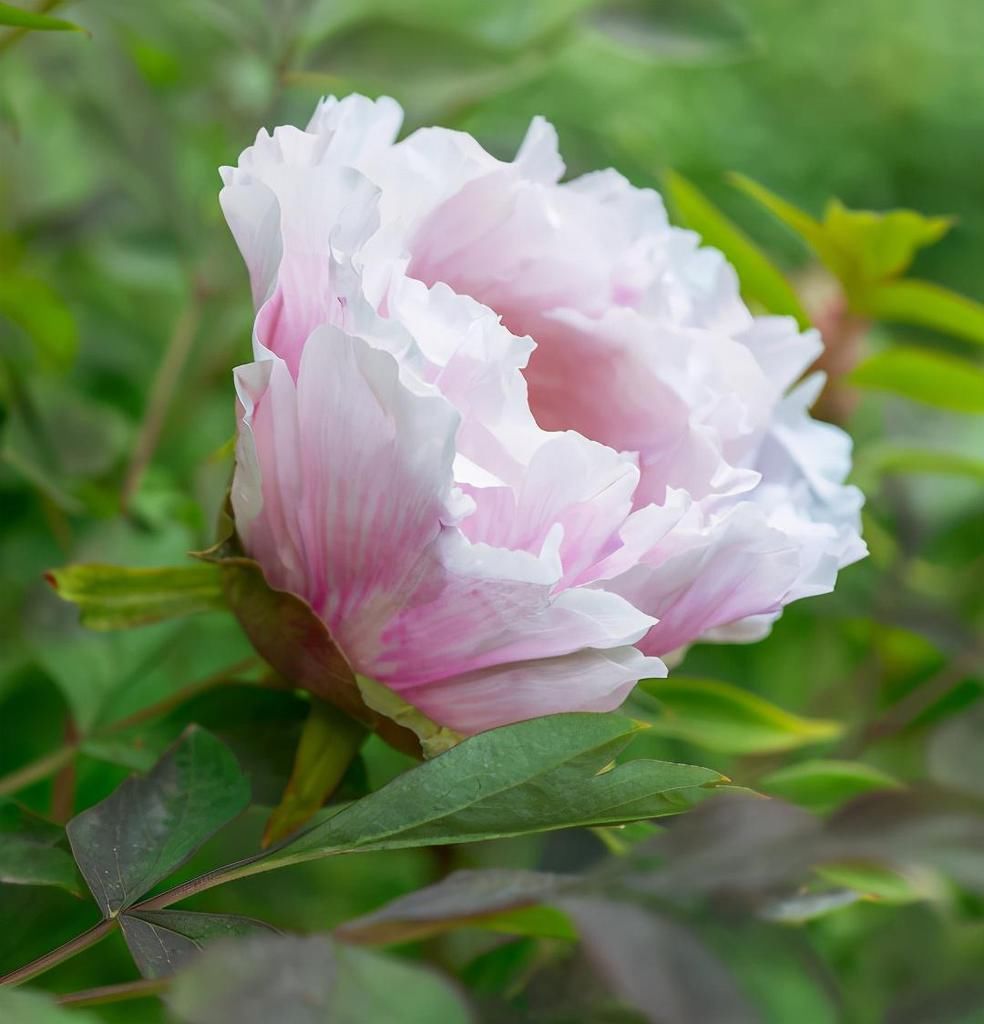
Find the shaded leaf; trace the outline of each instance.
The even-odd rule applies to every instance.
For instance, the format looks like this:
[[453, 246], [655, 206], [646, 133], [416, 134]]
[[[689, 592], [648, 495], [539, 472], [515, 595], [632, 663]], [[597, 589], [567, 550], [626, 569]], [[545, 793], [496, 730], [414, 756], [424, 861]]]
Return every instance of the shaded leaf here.
[[959, 294], [934, 283], [915, 279], [886, 282], [869, 291], [864, 304], [868, 314], [876, 319], [924, 327], [984, 345], [984, 304]]
[[121, 927], [128, 946], [142, 976], [150, 978], [168, 976], [185, 967], [207, 946], [221, 939], [235, 938], [256, 933], [278, 933], [276, 928], [255, 919], [233, 915], [163, 910], [159, 911], [136, 911], [123, 913], [120, 918]]
[[37, 817], [11, 800], [1, 799], [0, 804], [0, 883], [33, 886], [53, 886], [61, 888], [75, 895], [82, 895], [82, 890], [74, 862], [68, 852], [57, 845], [64, 840], [65, 834], [62, 828]]
[[666, 916], [633, 905], [600, 898], [576, 897], [562, 901], [561, 906], [575, 922], [590, 961], [616, 995], [654, 1024], [751, 1024], [760, 1020], [726, 969], [690, 930]]
[[470, 737], [449, 751], [401, 775], [380, 790], [344, 808], [267, 855], [267, 860], [285, 864], [357, 849], [383, 849], [473, 841], [568, 827], [622, 822], [669, 813], [686, 805], [686, 791], [722, 781], [720, 774], [706, 768], [640, 759], [611, 769], [613, 758], [644, 725], [617, 715], [575, 713], [533, 719]]
[[835, 739], [842, 731], [842, 725], [832, 720], [806, 718], [790, 713], [734, 685], [720, 681], [673, 675], [668, 678], [645, 680], [636, 688], [632, 708], [634, 713], [641, 714], [657, 734], [675, 737], [705, 748], [731, 754], [745, 754], [781, 751]]
[[892, 347], [874, 355], [857, 367], [847, 380], [859, 387], [885, 391], [941, 408], [968, 413], [984, 413], [984, 371], [971, 362], [944, 353], [912, 347]]
[[80, 27], [66, 20], [41, 13], [14, 6], [4, 2], [0, 2], [0, 25], [36, 31], [64, 31], [85, 32]]
[[219, 573], [213, 566], [202, 564], [162, 568], [133, 568], [95, 564], [76, 564], [47, 572], [46, 577], [62, 599], [78, 605], [82, 624], [91, 629], [109, 630], [130, 628], [225, 606]]
[[888, 774], [863, 762], [818, 759], [798, 763], [780, 769], [759, 780], [757, 786], [761, 790], [817, 812], [826, 811], [865, 792], [882, 789], [898, 788], [900, 784]]
[[956, 790], [978, 796], [984, 792], [984, 701], [979, 701], [968, 709], [942, 723], [932, 734], [926, 750], [928, 772], [933, 779]]
[[366, 951], [340, 947], [325, 936], [256, 936], [245, 939], [224, 941], [207, 950], [191, 968], [178, 975], [168, 1000], [177, 1019], [191, 1024], [266, 1024], [273, 1019], [282, 1024], [366, 1024], [372, 1020], [397, 1024], [464, 1024], [470, 1019], [467, 1010], [447, 983], [429, 970]]
[[[458, 870], [441, 881], [395, 900], [374, 912], [341, 925], [334, 934], [345, 942], [380, 944], [412, 941], [459, 927], [501, 924], [506, 912], [530, 908], [550, 910], [536, 906], [570, 888], [574, 879], [548, 873], [514, 869]], [[555, 911], [561, 922], [548, 916], [542, 920], [555, 936], [558, 930], [563, 933], [560, 937], [570, 937], [570, 924], [563, 928], [563, 915]]]
[[809, 318], [791, 286], [779, 270], [757, 246], [689, 181], [678, 173], [671, 171], [666, 176], [667, 194], [683, 224], [697, 232], [705, 244], [719, 249], [733, 265], [739, 276], [743, 293], [747, 298], [757, 301], [770, 313], [795, 317], [801, 328], [810, 326]]
[[131, 777], [104, 800], [71, 819], [66, 830], [76, 861], [103, 914], [111, 918], [138, 899], [187, 860], [211, 835], [241, 812], [249, 802], [249, 787], [230, 751], [207, 732], [193, 727], [145, 778]]

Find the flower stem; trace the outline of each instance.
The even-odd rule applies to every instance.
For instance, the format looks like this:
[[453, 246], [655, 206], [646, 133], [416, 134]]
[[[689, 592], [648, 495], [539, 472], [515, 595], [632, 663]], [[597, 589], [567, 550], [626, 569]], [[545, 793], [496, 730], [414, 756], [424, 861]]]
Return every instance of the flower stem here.
[[35, 977], [99, 942], [117, 927], [117, 919], [108, 919], [100, 922], [82, 934], [26, 965], [0, 977], [0, 985], [18, 985]]
[[60, 1005], [71, 1006], [92, 1006], [150, 997], [164, 992], [169, 986], [172, 979], [168, 977], [144, 979], [112, 985], [103, 986], [63, 995], [56, 1000]]
[[7, 796], [20, 790], [55, 773], [73, 760], [79, 748], [78, 742], [72, 742], [14, 771], [0, 779], [0, 796]]

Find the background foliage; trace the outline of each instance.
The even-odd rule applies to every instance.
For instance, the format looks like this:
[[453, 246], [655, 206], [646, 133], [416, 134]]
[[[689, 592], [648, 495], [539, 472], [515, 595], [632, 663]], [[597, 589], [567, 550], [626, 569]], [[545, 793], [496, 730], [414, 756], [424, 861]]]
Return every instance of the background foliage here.
[[[748, 294], [795, 307], [826, 328], [836, 386], [821, 407], [852, 430], [872, 558], [845, 572], [836, 594], [789, 609], [769, 640], [749, 648], [695, 648], [669, 683], [643, 687], [630, 710], [653, 725], [631, 754], [703, 765], [822, 814], [871, 789], [947, 787], [925, 798], [935, 808], [984, 797], [980, 649], [982, 554], [981, 306], [944, 303], [940, 314], [884, 317], [861, 288], [814, 238], [811, 248], [725, 175], [736, 170], [819, 218], [831, 196], [856, 209], [906, 208], [956, 221], [931, 227], [906, 274], [984, 300], [984, 5], [955, 1], [844, 0], [499, 0], [173, 0], [168, 4], [86, 0], [42, 6], [86, 30], [0, 34], [0, 576], [0, 794], [59, 823], [108, 796], [131, 770], [146, 771], [190, 721], [209, 729], [235, 753], [252, 786], [252, 807], [206, 844], [184, 875], [253, 851], [284, 786], [307, 706], [295, 693], [255, 686], [262, 670], [233, 620], [201, 598], [203, 613], [122, 632], [88, 633], [42, 577], [70, 561], [169, 566], [210, 543], [230, 470], [231, 366], [248, 358], [250, 307], [246, 277], [217, 207], [217, 165], [233, 162], [260, 124], [303, 123], [321, 93], [389, 92], [407, 108], [409, 128], [432, 121], [473, 131], [495, 154], [510, 156], [533, 113], [555, 121], [571, 174], [611, 163], [641, 185], [667, 184], [676, 213], [738, 256]], [[882, 806], [870, 806], [904, 851], [944, 873], [886, 876], [863, 859], [811, 903], [775, 905], [759, 898], [789, 871], [775, 844], [745, 841], [773, 827], [755, 815], [696, 818], [694, 848], [731, 850], [672, 917], [639, 917], [643, 903], [667, 896], [627, 877], [628, 903], [570, 895], [491, 929], [471, 927], [456, 895], [458, 928], [362, 931], [452, 973], [483, 1020], [863, 1022], [984, 1022], [984, 868], [978, 834], [936, 823], [934, 854]], [[196, 896], [189, 908], [259, 917], [281, 929], [323, 933], [464, 867], [575, 872], [647, 838], [632, 831], [569, 831], [452, 847], [392, 849], [299, 864]], [[14, 968], [99, 920], [66, 853], [36, 820], [21, 829], [20, 805], [0, 803], [5, 831], [29, 837], [32, 880], [1, 864], [0, 901], [0, 971]], [[405, 985], [426, 1011], [455, 1018], [445, 990], [399, 975], [403, 962], [300, 938], [283, 961], [323, 974], [327, 961], [360, 992]], [[138, 976], [118, 935], [38, 980], [59, 993]], [[338, 798], [378, 788], [410, 762], [372, 738]], [[151, 1000], [85, 1010], [91, 1020], [158, 1020], [164, 1010]], [[213, 1020], [201, 976], [186, 981], [175, 1004], [188, 1020]], [[386, 1005], [344, 1010], [345, 985], [333, 1012], [386, 1020]], [[763, 249], [786, 270], [796, 292], [779, 290]], [[746, 864], [775, 865], [776, 879], [749, 883]], [[870, 270], [868, 242], [853, 235], [846, 248]], [[693, 1005], [687, 975], [720, 1002]], [[578, 957], [588, 957], [605, 985], [583, 982]]]

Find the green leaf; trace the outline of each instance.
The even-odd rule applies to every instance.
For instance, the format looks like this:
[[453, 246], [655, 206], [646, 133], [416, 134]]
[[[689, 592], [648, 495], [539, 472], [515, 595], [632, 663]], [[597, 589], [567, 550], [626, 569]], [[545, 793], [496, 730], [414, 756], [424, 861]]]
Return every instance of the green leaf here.
[[578, 927], [588, 962], [620, 1000], [641, 1012], [643, 1019], [657, 1024], [757, 1024], [761, 1020], [723, 964], [703, 944], [693, 932], [671, 918], [639, 906], [594, 896], [569, 898], [560, 903]]
[[984, 372], [971, 362], [946, 354], [919, 348], [893, 347], [876, 354], [857, 367], [848, 378], [851, 384], [864, 388], [885, 391], [941, 408], [968, 413], [984, 413]]
[[101, 1024], [102, 1019], [86, 1011], [81, 1011], [75, 1008], [66, 1009], [58, 1006], [52, 997], [45, 993], [37, 991], [5, 986], [0, 989], [0, 1019], [11, 1024]]
[[828, 203], [822, 227], [830, 245], [843, 254], [852, 275], [865, 284], [890, 279], [900, 275], [909, 267], [917, 251], [940, 240], [952, 227], [952, 219], [945, 217], [927, 217], [910, 210], [902, 209], [880, 212], [848, 209], [834, 198]]
[[258, 936], [219, 943], [203, 953], [196, 963], [176, 977], [168, 1002], [175, 1017], [186, 1024], [269, 1024], [273, 1019], [284, 1024], [367, 1024], [374, 1022], [393, 1024], [467, 1024], [470, 1014], [453, 990], [436, 972], [364, 950], [346, 948], [332, 942], [327, 936]]
[[934, 283], [915, 279], [887, 282], [871, 290], [866, 297], [865, 309], [869, 315], [876, 319], [924, 327], [980, 344], [984, 344], [984, 304], [968, 298]]
[[[572, 877], [517, 869], [458, 870], [435, 884], [398, 898], [375, 912], [345, 923], [334, 931], [337, 937], [348, 943], [384, 944], [409, 942], [465, 926], [485, 927], [520, 934], [534, 934], [565, 938], [573, 937], [570, 925], [560, 911], [539, 905], [572, 887]], [[530, 911], [542, 912], [535, 920], [523, 915]]]
[[984, 794], [984, 745], [981, 741], [984, 736], [984, 702], [979, 701], [967, 709], [946, 720], [935, 729], [927, 745], [926, 756], [929, 775], [934, 780], [959, 792], [964, 792], [978, 797]]
[[828, 265], [828, 260], [837, 263], [837, 252], [831, 248], [824, 232], [822, 223], [809, 214], [745, 175], [735, 172], [728, 175], [728, 180], [736, 187], [756, 201], [799, 236]]
[[933, 894], [934, 886], [925, 879], [919, 879], [882, 865], [861, 862], [824, 865], [816, 869], [816, 874], [825, 880], [855, 892], [867, 899], [885, 903], [901, 905], [926, 899]]
[[738, 274], [745, 297], [759, 302], [769, 313], [794, 317], [802, 329], [810, 325], [809, 318], [790, 284], [763, 252], [731, 221], [719, 210], [690, 182], [678, 173], [671, 171], [665, 175], [667, 194], [682, 223], [701, 235], [703, 242], [720, 250], [733, 265]]
[[786, 766], [758, 780], [757, 787], [765, 792], [818, 812], [826, 811], [862, 793], [874, 790], [898, 788], [901, 784], [885, 772], [861, 762], [817, 759]]
[[463, 1000], [446, 980], [429, 968], [367, 950], [338, 946], [335, 951], [338, 970], [330, 1019], [333, 1024], [365, 1024], [369, 1021], [386, 1021], [395, 1024], [469, 1024], [472, 1016]]
[[20, 326], [32, 340], [41, 368], [63, 371], [68, 369], [74, 360], [78, 346], [78, 332], [73, 315], [59, 295], [44, 281], [21, 272], [15, 268], [4, 267], [0, 273], [0, 313]]
[[935, 474], [966, 477], [973, 480], [984, 481], [984, 459], [959, 453], [930, 449], [911, 448], [886, 442], [864, 448], [857, 455], [855, 462], [855, 472], [857, 480], [865, 480], [887, 473]]
[[734, 685], [716, 680], [690, 678], [678, 675], [663, 679], [644, 680], [636, 689], [631, 706], [633, 713], [643, 714], [655, 733], [684, 740], [704, 748], [730, 754], [746, 754], [778, 752], [834, 739], [843, 731], [840, 723], [831, 720], [807, 718], [790, 713]]
[[278, 933], [277, 929], [263, 922], [250, 918], [233, 915], [164, 910], [160, 911], [137, 911], [124, 913], [119, 917], [125, 940], [142, 975], [148, 979], [168, 976], [189, 965], [204, 948], [219, 940], [244, 936], [256, 933]]
[[801, 237], [823, 263], [842, 283], [854, 310], [863, 311], [869, 308], [874, 294], [908, 268], [919, 249], [938, 241], [952, 227], [952, 219], [945, 217], [926, 217], [914, 211], [902, 209], [882, 212], [849, 209], [834, 198], [828, 203], [822, 222], [744, 175], [733, 174], [729, 176], [733, 184], [759, 203]]
[[449, 751], [401, 775], [386, 786], [311, 827], [265, 857], [267, 867], [362, 849], [385, 849], [477, 841], [562, 828], [624, 822], [673, 812], [685, 804], [688, 790], [721, 782], [724, 777], [710, 769], [664, 762], [639, 760], [611, 768], [614, 757], [644, 725], [621, 716], [576, 712], [530, 720], [470, 737]]
[[114, 917], [178, 868], [211, 836], [240, 813], [249, 804], [249, 787], [231, 751], [208, 733], [193, 726], [146, 778], [129, 778], [107, 798], [73, 818], [66, 828], [77, 864], [105, 917]]
[[314, 698], [296, 750], [292, 773], [281, 800], [269, 818], [263, 837], [263, 847], [279, 841], [305, 824], [323, 805], [338, 786], [367, 734], [366, 728], [331, 705]]
[[80, 896], [82, 891], [74, 862], [68, 852], [57, 845], [64, 840], [65, 834], [62, 828], [37, 817], [11, 800], [1, 799], [0, 804], [0, 883], [31, 886], [54, 886]]
[[71, 22], [44, 14], [20, 8], [4, 2], [0, 2], [0, 25], [36, 31], [64, 31], [85, 32], [85, 30]]
[[659, 5], [643, 0], [609, 0], [603, 4], [597, 4], [585, 22], [594, 30], [626, 50], [652, 60], [707, 60], [750, 51], [755, 44], [746, 27], [730, 7], [715, 0], [663, 0]]
[[92, 630], [110, 630], [130, 628], [225, 606], [219, 571], [211, 565], [201, 564], [162, 568], [132, 568], [95, 564], [74, 564], [45, 574], [48, 580], [63, 599], [79, 606], [81, 623]]

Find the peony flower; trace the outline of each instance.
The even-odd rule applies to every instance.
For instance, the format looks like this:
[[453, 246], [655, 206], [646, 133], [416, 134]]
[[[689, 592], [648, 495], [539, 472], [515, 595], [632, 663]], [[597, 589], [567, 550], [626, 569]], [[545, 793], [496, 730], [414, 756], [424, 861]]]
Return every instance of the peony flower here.
[[822, 349], [819, 337], [784, 318], [753, 316], [741, 300], [733, 268], [692, 233], [669, 226], [659, 194], [634, 187], [611, 169], [559, 184], [564, 171], [552, 126], [536, 118], [512, 163], [497, 161], [467, 134], [431, 127], [395, 143], [403, 112], [393, 100], [323, 100], [305, 131], [289, 126], [261, 133], [234, 168], [223, 168], [222, 206], [249, 270], [255, 304], [254, 361], [236, 369], [240, 435], [231, 497], [239, 539], [273, 587], [300, 595], [324, 622], [347, 661], [440, 723], [465, 734], [556, 711], [615, 709], [639, 679], [666, 674], [662, 657], [698, 640], [745, 641], [763, 637], [786, 603], [832, 589], [838, 569], [863, 556], [857, 490], [843, 485], [851, 457], [847, 435], [807, 414], [821, 381], [796, 382]]

